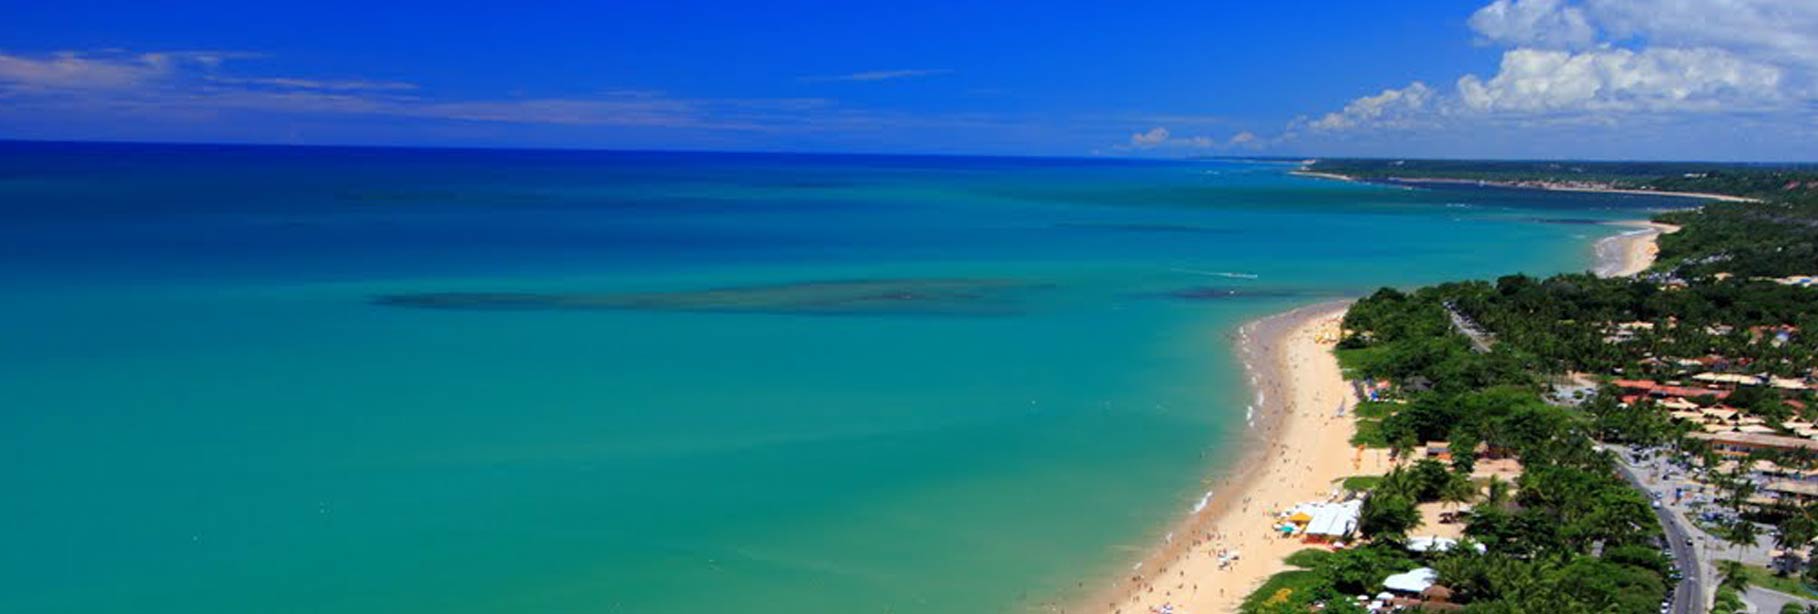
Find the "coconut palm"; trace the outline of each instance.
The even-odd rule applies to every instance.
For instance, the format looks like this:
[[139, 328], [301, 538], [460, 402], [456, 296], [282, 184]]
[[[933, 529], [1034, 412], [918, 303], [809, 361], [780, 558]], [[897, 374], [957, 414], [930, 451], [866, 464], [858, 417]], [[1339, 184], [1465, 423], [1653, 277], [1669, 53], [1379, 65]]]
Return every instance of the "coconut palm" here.
[[1746, 566], [1742, 562], [1731, 560], [1723, 560], [1718, 562], [1717, 567], [1720, 575], [1719, 590], [1730, 590], [1740, 593], [1746, 591], [1749, 583]]
[[1440, 493], [1440, 500], [1450, 505], [1455, 509], [1459, 505], [1471, 503], [1478, 495], [1477, 485], [1464, 475], [1453, 474], [1452, 478], [1447, 481]]
[[1506, 506], [1511, 500], [1509, 483], [1498, 476], [1491, 476], [1487, 486], [1487, 491], [1483, 504], [1500, 508]]
[[1776, 559], [1777, 572], [1788, 573], [1795, 571], [1799, 560], [1797, 552], [1802, 549], [1818, 536], [1818, 519], [1813, 518], [1810, 507], [1796, 506], [1789, 510], [1789, 515], [1776, 526], [1773, 534], [1775, 547], [1785, 553]]

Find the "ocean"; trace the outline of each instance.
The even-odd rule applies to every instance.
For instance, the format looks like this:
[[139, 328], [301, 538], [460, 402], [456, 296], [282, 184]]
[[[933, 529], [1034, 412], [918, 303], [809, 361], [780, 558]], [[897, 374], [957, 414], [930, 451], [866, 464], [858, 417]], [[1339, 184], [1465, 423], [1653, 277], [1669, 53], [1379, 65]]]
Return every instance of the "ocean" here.
[[1459, 187], [1420, 190], [1296, 177], [1273, 162], [23, 143], [0, 143], [0, 459], [0, 611], [121, 613], [816, 612], [1023, 612], [1105, 586], [1203, 495], [1202, 478], [1235, 455], [1247, 401], [1229, 338], [1243, 321], [1298, 305], [1448, 279], [1589, 269], [1593, 241], [1622, 230], [1599, 223], [1693, 202], [1680, 199]]

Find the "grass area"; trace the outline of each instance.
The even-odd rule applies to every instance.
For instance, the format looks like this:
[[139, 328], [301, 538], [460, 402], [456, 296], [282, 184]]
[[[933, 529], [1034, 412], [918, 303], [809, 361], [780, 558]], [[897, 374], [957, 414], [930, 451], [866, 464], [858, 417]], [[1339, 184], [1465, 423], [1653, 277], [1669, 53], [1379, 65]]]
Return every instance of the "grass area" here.
[[1389, 444], [1381, 429], [1382, 420], [1361, 418], [1356, 421], [1356, 430], [1350, 441], [1351, 445], [1359, 445], [1372, 448], [1388, 448]]
[[1728, 588], [1719, 588], [1715, 595], [1713, 607], [1709, 611], [1714, 614], [1719, 613], [1743, 612], [1745, 607], [1742, 600], [1737, 592]]
[[1818, 599], [1818, 593], [1811, 590], [1801, 583], [1796, 576], [1777, 576], [1773, 571], [1763, 566], [1745, 565], [1750, 584], [1797, 596], [1814, 599]]
[[1384, 476], [1376, 475], [1360, 475], [1343, 478], [1341, 486], [1347, 490], [1358, 491], [1369, 490], [1375, 488], [1382, 480]]
[[1369, 365], [1382, 363], [1382, 357], [1386, 351], [1386, 345], [1368, 348], [1352, 349], [1339, 349], [1334, 352], [1347, 379], [1359, 379], [1358, 372], [1366, 370]]
[[1356, 405], [1353, 411], [1356, 416], [1363, 418], [1380, 420], [1394, 413], [1402, 405], [1397, 403], [1381, 402], [1372, 402], [1366, 401]]
[[1261, 610], [1266, 606], [1284, 604], [1304, 604], [1306, 599], [1322, 581], [1318, 572], [1312, 569], [1321, 565], [1331, 556], [1330, 552], [1319, 549], [1304, 549], [1291, 554], [1283, 560], [1290, 565], [1301, 568], [1278, 573], [1272, 576], [1245, 599], [1242, 605], [1242, 611], [1249, 612]]
[[1297, 567], [1311, 569], [1325, 563], [1333, 554], [1329, 551], [1317, 548], [1309, 548], [1292, 553], [1283, 560], [1288, 564]]
[[1267, 607], [1280, 607], [1280, 604], [1298, 604], [1305, 603], [1305, 597], [1318, 587], [1321, 582], [1318, 572], [1309, 570], [1290, 570], [1273, 575], [1246, 598], [1240, 609], [1245, 612], [1259, 611]]

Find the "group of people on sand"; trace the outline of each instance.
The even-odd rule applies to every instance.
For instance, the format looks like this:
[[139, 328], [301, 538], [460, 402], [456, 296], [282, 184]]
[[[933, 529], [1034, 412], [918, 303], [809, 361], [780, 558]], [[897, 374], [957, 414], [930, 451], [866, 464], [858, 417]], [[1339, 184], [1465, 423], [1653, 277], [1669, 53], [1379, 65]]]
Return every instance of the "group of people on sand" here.
[[[1196, 602], [1200, 586], [1188, 578], [1181, 562], [1202, 556], [1215, 560], [1214, 572], [1237, 572], [1241, 565], [1239, 552], [1229, 546], [1245, 543], [1246, 532], [1240, 528], [1230, 533], [1214, 530], [1197, 531], [1191, 543], [1170, 554], [1171, 562], [1162, 564], [1157, 570], [1175, 568], [1177, 578], [1167, 578], [1164, 572], [1151, 575], [1135, 571], [1128, 579], [1132, 588], [1126, 600], [1108, 602], [1107, 611], [1113, 614], [1142, 614], [1136, 606], [1145, 605], [1149, 614], [1175, 614], [1184, 606], [1175, 602]], [[1288, 422], [1279, 419], [1298, 411], [1295, 397], [1289, 394], [1291, 381], [1266, 376], [1252, 379], [1252, 384], [1278, 404], [1277, 412], [1256, 407], [1262, 419], [1252, 424], [1252, 433], [1265, 443], [1254, 451], [1263, 454], [1253, 466], [1250, 479], [1300, 484], [1314, 469], [1307, 450], [1299, 449], [1296, 442], [1282, 441], [1281, 433], [1288, 428]], [[1248, 327], [1238, 334], [1241, 345], [1253, 358], [1276, 361], [1280, 370], [1265, 373], [1291, 374], [1302, 370], [1308, 360], [1290, 352], [1272, 335], [1255, 335]], [[1266, 511], [1271, 523], [1276, 521], [1276, 511], [1287, 504], [1282, 501], [1257, 501], [1250, 495], [1227, 503], [1237, 506], [1243, 516]], [[1338, 318], [1332, 317], [1319, 322], [1320, 330], [1300, 334], [1328, 344], [1336, 335]], [[1332, 411], [1321, 411], [1317, 419], [1321, 428], [1348, 420], [1346, 403], [1341, 399]], [[1220, 602], [1227, 598], [1227, 591], [1242, 588], [1221, 586], [1217, 588]], [[1220, 490], [1230, 492], [1230, 479], [1228, 475]], [[1258, 405], [1265, 396], [1258, 394]]]

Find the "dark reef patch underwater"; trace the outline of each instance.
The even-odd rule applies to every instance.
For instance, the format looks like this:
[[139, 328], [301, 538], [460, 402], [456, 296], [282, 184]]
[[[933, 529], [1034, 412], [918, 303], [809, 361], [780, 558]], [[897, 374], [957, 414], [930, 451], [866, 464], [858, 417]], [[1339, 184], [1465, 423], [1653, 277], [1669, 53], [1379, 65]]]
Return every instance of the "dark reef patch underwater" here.
[[1284, 298], [1306, 296], [1311, 294], [1302, 291], [1278, 289], [1253, 289], [1219, 286], [1196, 286], [1163, 293], [1157, 296], [1163, 298], [1192, 301], [1244, 298]]
[[902, 279], [898, 280], [837, 280], [666, 292], [576, 293], [486, 292], [433, 292], [380, 295], [371, 299], [375, 305], [450, 310], [620, 310], [831, 315], [897, 315], [1000, 316], [1022, 314], [1021, 296], [1044, 285], [1003, 279]]

